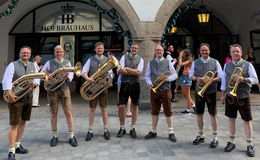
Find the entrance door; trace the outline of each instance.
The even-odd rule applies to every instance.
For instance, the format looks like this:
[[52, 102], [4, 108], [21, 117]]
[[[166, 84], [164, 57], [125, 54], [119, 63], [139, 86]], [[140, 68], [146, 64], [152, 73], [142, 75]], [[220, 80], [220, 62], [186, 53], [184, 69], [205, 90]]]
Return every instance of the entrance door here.
[[79, 42], [78, 46], [79, 44], [78, 50], [79, 48], [79, 53], [80, 53], [78, 57], [79, 57], [79, 59], [83, 65], [85, 64], [88, 59], [94, 55], [95, 55], [95, 43], [99, 41], [100, 41], [100, 36], [96, 35], [87, 35], [83, 36], [80, 36], [79, 39], [78, 44]]

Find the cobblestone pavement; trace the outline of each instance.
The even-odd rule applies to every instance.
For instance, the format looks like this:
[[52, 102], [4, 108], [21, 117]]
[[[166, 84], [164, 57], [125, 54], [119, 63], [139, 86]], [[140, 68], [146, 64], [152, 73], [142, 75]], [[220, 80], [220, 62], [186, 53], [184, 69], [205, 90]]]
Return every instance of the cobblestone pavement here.
[[[197, 132], [196, 118], [194, 114], [185, 116], [178, 114], [184, 107], [184, 101], [179, 97], [179, 103], [173, 103], [173, 108], [175, 112], [174, 117], [174, 131], [177, 138], [177, 142], [170, 142], [168, 139], [168, 133], [165, 116], [161, 112], [158, 127], [158, 137], [150, 140], [145, 140], [144, 137], [151, 128], [151, 120], [150, 111], [140, 109], [140, 114], [136, 131], [137, 129], [138, 139], [132, 139], [129, 134], [131, 118], [126, 118], [127, 134], [122, 138], [116, 138], [119, 127], [117, 112], [117, 107], [114, 105], [109, 105], [111, 140], [107, 141], [103, 138], [103, 126], [99, 108], [96, 114], [93, 131], [94, 135], [92, 141], [87, 142], [84, 140], [87, 132], [88, 104], [79, 98], [74, 98], [73, 102], [75, 122], [75, 132], [79, 146], [75, 148], [71, 147], [68, 143], [68, 132], [65, 118], [61, 108], [58, 117], [58, 134], [59, 142], [56, 147], [50, 147], [49, 143], [51, 136], [49, 119], [50, 119], [48, 106], [46, 104], [46, 99], [41, 99], [41, 108], [33, 108], [31, 120], [27, 123], [25, 133], [22, 142], [23, 146], [29, 149], [30, 154], [22, 155], [16, 154], [16, 159], [21, 160], [54, 160], [58, 159], [65, 160], [73, 160], [77, 159], [84, 160], [113, 160], [128, 160], [132, 159], [149, 160], [166, 160], [170, 159], [181, 160], [228, 160], [260, 160], [260, 105], [259, 94], [252, 95], [253, 113], [254, 121], [253, 119], [254, 135], [253, 140], [256, 147], [256, 158], [248, 158], [245, 153], [246, 148], [246, 144], [242, 121], [239, 117], [237, 123], [236, 145], [236, 149], [229, 153], [225, 153], [223, 150], [228, 139], [229, 134], [227, 126], [227, 119], [224, 115], [224, 109], [222, 105], [218, 103], [219, 131], [219, 146], [215, 149], [210, 149], [208, 146], [212, 138], [210, 122], [208, 112], [205, 116], [205, 143], [195, 146], [191, 144], [196, 136]], [[0, 160], [6, 160], [8, 149], [7, 133], [8, 127], [8, 110], [6, 104], [0, 100]]]

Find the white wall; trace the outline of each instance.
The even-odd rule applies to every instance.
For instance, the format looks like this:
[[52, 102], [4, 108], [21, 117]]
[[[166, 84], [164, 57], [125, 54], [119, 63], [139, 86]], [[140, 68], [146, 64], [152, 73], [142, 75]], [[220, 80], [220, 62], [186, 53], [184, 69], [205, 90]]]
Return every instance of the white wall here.
[[128, 0], [131, 5], [135, 11], [138, 16], [140, 21], [148, 21], [152, 22], [155, 21], [156, 14], [158, 13], [159, 9], [164, 1], [165, 0], [154, 0], [153, 2], [150, 0]]

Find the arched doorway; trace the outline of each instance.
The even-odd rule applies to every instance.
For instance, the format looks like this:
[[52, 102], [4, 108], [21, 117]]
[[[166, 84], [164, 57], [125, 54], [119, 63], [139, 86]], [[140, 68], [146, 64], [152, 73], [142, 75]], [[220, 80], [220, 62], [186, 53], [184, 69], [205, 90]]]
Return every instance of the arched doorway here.
[[211, 57], [218, 59], [223, 66], [225, 58], [229, 52], [229, 48], [230, 44], [237, 43], [240, 41], [238, 35], [233, 35], [231, 32], [222, 21], [213, 15], [211, 15], [209, 23], [204, 24], [200, 24], [197, 19], [198, 10], [194, 9], [191, 9], [184, 14], [179, 16], [176, 22], [177, 31], [174, 33], [170, 33], [165, 35], [166, 44], [173, 44], [177, 49], [178, 47], [185, 48], [190, 48], [195, 58], [197, 58], [198, 50], [200, 43], [206, 43], [210, 44], [211, 48]]
[[[69, 58], [74, 65], [74, 61], [81, 61], [84, 63], [86, 60], [93, 52], [95, 42], [99, 41], [103, 41], [105, 44], [106, 51], [112, 51], [117, 56], [124, 48], [124, 38], [116, 33], [113, 24], [112, 18], [104, 14], [88, 4], [88, 2], [80, 1], [64, 1], [66, 2], [55, 1], [40, 6], [34, 9], [21, 18], [11, 30], [9, 34], [15, 36], [15, 47], [17, 52], [22, 45], [27, 45], [31, 46], [34, 54], [39, 54], [43, 56], [44, 60], [47, 60], [52, 56], [48, 55], [53, 53], [53, 49], [55, 45], [59, 44], [66, 39], [68, 39], [74, 43], [73, 45], [74, 53], [70, 53]], [[15, 58], [19, 57], [15, 54]]]

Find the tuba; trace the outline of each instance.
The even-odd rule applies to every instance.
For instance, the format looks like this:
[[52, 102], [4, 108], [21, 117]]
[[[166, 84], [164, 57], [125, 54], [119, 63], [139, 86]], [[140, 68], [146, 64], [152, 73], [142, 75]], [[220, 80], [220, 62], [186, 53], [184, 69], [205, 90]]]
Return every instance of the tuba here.
[[233, 88], [232, 89], [229, 93], [231, 95], [235, 97], [238, 95], [236, 94], [238, 86], [240, 82], [237, 80], [242, 76], [244, 65], [241, 69], [241, 67], [235, 67], [235, 68], [231, 76], [228, 84], [229, 88]]
[[215, 73], [213, 71], [209, 71], [205, 73], [203, 77], [203, 82], [197, 84], [198, 88], [201, 88], [199, 89], [201, 90], [196, 93], [201, 97], [203, 97], [204, 94], [207, 89], [211, 83], [212, 83], [215, 76]]
[[154, 86], [151, 90], [155, 93], [157, 93], [158, 88], [167, 81], [168, 77], [172, 74], [168, 71], [165, 72], [155, 79], [153, 83], [154, 85], [152, 86]]
[[112, 82], [112, 78], [107, 72], [112, 69], [116, 67], [119, 67], [119, 63], [117, 59], [110, 53], [109, 54], [109, 60], [96, 71], [90, 78], [94, 79], [95, 81], [95, 83], [91, 83], [87, 81], [84, 82], [80, 88], [80, 93], [82, 97], [86, 100], [92, 100], [94, 99], [106, 89], [107, 89]]
[[[48, 81], [48, 71], [46, 70], [45, 72], [41, 73], [28, 74], [23, 76], [16, 80], [12, 83], [12, 89], [11, 91], [17, 98], [15, 102], [23, 97], [27, 94], [32, 91], [31, 88], [32, 88], [32, 84], [31, 80], [34, 79], [45, 79], [45, 81]], [[9, 103], [15, 103], [10, 101], [8, 96], [6, 92], [7, 91], [4, 91], [3, 96], [5, 101]]]
[[77, 77], [79, 77], [81, 73], [82, 66], [80, 62], [77, 62], [75, 66], [73, 67], [66, 67], [60, 68], [51, 74], [53, 78], [48, 80], [49, 81], [44, 81], [44, 86], [45, 90], [50, 91], [54, 91], [60, 87], [65, 81], [66, 80], [62, 77], [64, 77], [66, 72], [73, 72], [75, 73]]

